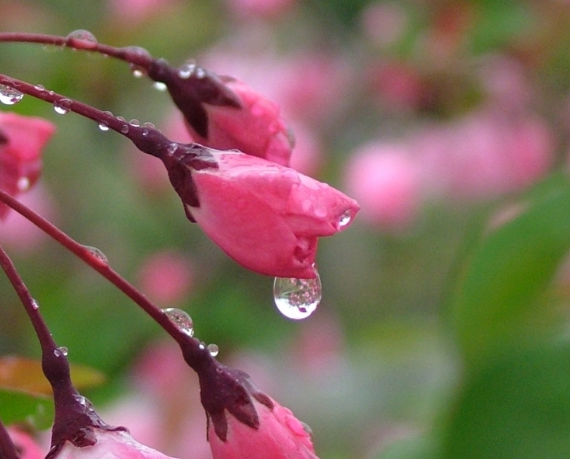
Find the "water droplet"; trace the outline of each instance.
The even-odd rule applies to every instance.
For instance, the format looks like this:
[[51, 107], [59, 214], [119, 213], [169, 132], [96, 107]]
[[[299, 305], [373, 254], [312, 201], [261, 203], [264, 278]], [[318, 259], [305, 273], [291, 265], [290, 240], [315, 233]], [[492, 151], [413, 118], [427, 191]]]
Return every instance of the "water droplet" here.
[[[136, 46], [133, 46], [125, 48], [126, 53], [131, 55], [134, 60], [137, 57], [141, 57], [145, 60], [149, 62], [152, 60], [152, 57], [148, 51], [144, 48]], [[130, 63], [130, 68], [132, 73], [136, 78], [140, 78], [147, 74], [147, 69], [137, 64]]]
[[108, 264], [108, 260], [105, 254], [99, 249], [95, 247], [84, 245], [84, 248], [88, 250], [93, 257], [94, 258], [100, 263], [106, 265]]
[[17, 187], [20, 192], [24, 192], [28, 190], [30, 187], [31, 183], [29, 178], [27, 177], [20, 177], [17, 182]]
[[70, 99], [66, 99], [64, 98], [54, 103], [54, 111], [59, 114], [63, 115], [68, 113], [70, 110], [72, 102]]
[[80, 49], [95, 49], [98, 43], [96, 37], [90, 32], [86, 30], [80, 29], [72, 32], [67, 36], [67, 46]]
[[158, 82], [158, 81], [153, 83], [153, 86], [156, 90], [161, 91], [161, 92], [166, 90], [167, 88], [166, 84], [162, 82]]
[[62, 346], [58, 348], [57, 348], [53, 351], [55, 356], [57, 357], [66, 356], [68, 355], [68, 350], [66, 347]]
[[183, 79], [188, 79], [196, 70], [196, 65], [195, 61], [191, 60], [188, 60], [184, 65], [179, 68], [178, 73], [179, 77]]
[[187, 335], [192, 337], [194, 333], [193, 322], [191, 318], [185, 311], [175, 308], [168, 308], [163, 311], [169, 318], [178, 328], [181, 331]]
[[347, 225], [352, 221], [353, 216], [351, 211], [347, 209], [340, 217], [338, 221], [338, 228], [341, 230], [348, 226]]
[[197, 78], [200, 79], [205, 78], [207, 74], [206, 70], [200, 67], [197, 67], [195, 73]]
[[140, 126], [140, 124], [139, 120], [135, 119], [131, 119], [129, 122], [129, 123], [131, 126], [136, 127]]
[[109, 129], [109, 127], [106, 122], [100, 122], [98, 126], [101, 131], [108, 131]]
[[124, 124], [121, 128], [121, 133], [126, 134], [129, 132], [129, 128], [128, 124]]
[[146, 122], [142, 124], [142, 127], [150, 129], [155, 129], [155, 125], [153, 123], [149, 122]]
[[176, 152], [178, 148], [178, 144], [174, 142], [170, 143], [167, 149], [167, 153], [170, 155], [172, 155]]
[[21, 101], [24, 96], [23, 93], [9, 86], [0, 85], [0, 102], [7, 105], [13, 105]]
[[219, 347], [215, 344], [212, 343], [207, 346], [207, 348], [209, 352], [212, 357], [216, 357], [218, 355], [219, 351]]
[[39, 309], [39, 303], [34, 299], [33, 298], [31, 305], [32, 309], [37, 310]]
[[312, 279], [280, 278], [275, 278], [273, 290], [275, 303], [280, 312], [286, 317], [295, 320], [299, 320], [309, 317], [316, 309], [322, 297], [322, 287], [319, 275], [315, 269], [316, 277]]
[[39, 84], [38, 84], [34, 86], [36, 90], [41, 91], [39, 92], [43, 92], [45, 89], [45, 87], [43, 85]]

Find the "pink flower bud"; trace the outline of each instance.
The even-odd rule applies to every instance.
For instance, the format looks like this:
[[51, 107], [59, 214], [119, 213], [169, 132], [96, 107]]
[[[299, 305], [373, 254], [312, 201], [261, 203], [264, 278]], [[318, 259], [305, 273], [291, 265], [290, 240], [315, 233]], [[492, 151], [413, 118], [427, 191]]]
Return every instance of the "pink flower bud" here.
[[293, 146], [293, 140], [289, 133], [288, 128], [281, 116], [279, 106], [275, 103], [257, 93], [241, 81], [226, 77], [221, 77], [222, 81], [228, 89], [232, 91], [241, 103], [241, 107], [222, 105], [212, 105], [204, 103], [208, 119], [207, 136], [201, 135], [187, 122], [188, 129], [194, 141], [210, 147], [222, 150], [237, 149], [249, 155], [257, 156], [282, 165], [288, 166]]
[[[326, 184], [319, 182], [292, 169], [252, 156], [237, 152], [225, 152], [209, 150], [219, 168], [210, 167], [194, 170], [171, 157], [164, 158], [173, 185], [181, 197], [187, 212], [201, 227], [206, 234], [232, 258], [245, 267], [261, 274], [283, 277], [315, 278], [314, 267], [318, 237], [332, 235], [348, 227], [359, 208], [357, 202]], [[195, 192], [199, 205], [188, 201], [186, 192], [191, 189]]]
[[67, 441], [53, 459], [160, 459], [173, 459], [160, 452], [143, 445], [134, 440], [128, 432], [124, 431], [109, 431], [98, 429], [94, 429], [96, 443], [90, 446], [78, 447]]
[[32, 436], [25, 432], [11, 426], [8, 430], [11, 438], [20, 456], [20, 459], [42, 459], [45, 457], [45, 453]]
[[259, 419], [259, 426], [255, 429], [238, 420], [230, 414], [227, 415], [228, 429], [225, 441], [218, 437], [211, 422], [209, 429], [209, 440], [213, 459], [268, 459], [318, 459], [315, 453], [309, 429], [306, 425], [296, 419], [290, 410], [280, 405], [273, 400], [271, 408], [254, 399], [254, 403]]
[[[55, 126], [46, 120], [35, 117], [27, 117], [12, 113], [0, 112], [0, 189], [12, 195], [16, 195], [29, 189], [38, 180], [41, 169], [41, 156], [42, 150], [51, 137], [55, 130]], [[5, 217], [8, 211], [6, 205], [0, 205], [0, 218]]]

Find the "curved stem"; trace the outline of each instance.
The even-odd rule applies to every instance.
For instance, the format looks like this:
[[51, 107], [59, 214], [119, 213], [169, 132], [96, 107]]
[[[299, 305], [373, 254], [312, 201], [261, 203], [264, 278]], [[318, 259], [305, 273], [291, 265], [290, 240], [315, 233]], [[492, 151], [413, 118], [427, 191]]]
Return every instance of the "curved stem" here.
[[153, 303], [135, 287], [110, 267], [106, 260], [102, 258], [100, 253], [75, 241], [57, 227], [5, 192], [0, 189], [0, 201], [16, 211], [86, 263], [109, 281], [140, 307], [160, 325], [180, 346], [185, 348], [187, 353], [190, 357], [192, 367], [203, 365], [205, 359], [213, 359], [200, 341], [185, 334], [172, 322], [162, 309]]
[[53, 338], [47, 326], [38, 310], [38, 305], [30, 293], [9, 257], [0, 245], [0, 266], [4, 271], [9, 280], [21, 301], [39, 339], [42, 350], [42, 354], [57, 353], [58, 347]]
[[43, 34], [19, 32], [2, 32], [0, 35], [0, 42], [34, 43], [39, 44], [62, 47], [66, 47], [77, 50], [96, 52], [105, 55], [110, 56], [129, 63], [146, 72], [151, 66], [153, 59], [149, 53], [143, 48], [133, 46], [120, 48], [102, 44], [75, 39], [71, 36], [67, 37]]

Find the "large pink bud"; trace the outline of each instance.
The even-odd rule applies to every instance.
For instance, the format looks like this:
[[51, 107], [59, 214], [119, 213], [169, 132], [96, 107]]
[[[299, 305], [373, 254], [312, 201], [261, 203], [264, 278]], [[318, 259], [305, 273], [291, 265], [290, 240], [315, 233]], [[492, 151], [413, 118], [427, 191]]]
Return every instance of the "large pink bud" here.
[[[14, 196], [29, 189], [38, 180], [41, 170], [41, 155], [44, 147], [51, 137], [55, 130], [55, 126], [48, 121], [41, 118], [24, 116], [8, 112], [0, 112], [0, 189]], [[8, 213], [8, 207], [0, 203], [0, 220]]]
[[70, 442], [66, 442], [53, 459], [172, 459], [172, 458], [137, 442], [129, 433], [123, 430], [110, 431], [99, 429], [94, 429], [96, 443], [90, 446], [77, 447]]
[[227, 414], [228, 428], [225, 440], [220, 439], [216, 433], [212, 422], [209, 429], [209, 441], [214, 459], [318, 459], [314, 450], [309, 428], [295, 417], [290, 410], [280, 405], [271, 398], [272, 408], [253, 399], [259, 421], [258, 428], [253, 428], [238, 420], [230, 414]]
[[259, 273], [278, 277], [315, 278], [314, 266], [318, 237], [332, 235], [348, 227], [359, 208], [357, 202], [327, 184], [319, 182], [294, 170], [260, 158], [238, 152], [224, 152], [210, 149], [212, 167], [204, 167], [197, 170], [170, 155], [163, 158], [174, 187], [182, 199], [189, 217], [197, 222], [206, 234], [232, 258], [245, 267]]

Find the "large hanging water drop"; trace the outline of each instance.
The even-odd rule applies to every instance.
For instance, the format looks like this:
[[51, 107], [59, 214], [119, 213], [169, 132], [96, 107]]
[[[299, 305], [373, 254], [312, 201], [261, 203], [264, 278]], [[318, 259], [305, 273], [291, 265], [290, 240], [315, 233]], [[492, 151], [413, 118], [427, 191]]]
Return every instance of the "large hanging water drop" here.
[[0, 102], [7, 105], [13, 105], [21, 101], [24, 96], [23, 93], [9, 86], [4, 85], [0, 85]]
[[168, 308], [163, 310], [164, 312], [169, 318], [178, 328], [182, 332], [191, 337], [194, 335], [194, 331], [193, 322], [192, 318], [184, 311], [176, 308]]
[[59, 114], [63, 115], [69, 113], [70, 109], [71, 109], [72, 101], [69, 99], [64, 98], [57, 101], [54, 104], [54, 111]]
[[275, 278], [273, 289], [275, 303], [280, 312], [286, 317], [295, 320], [300, 320], [309, 317], [316, 309], [322, 298], [322, 286], [318, 272], [315, 270], [316, 277], [312, 279], [282, 278]]

